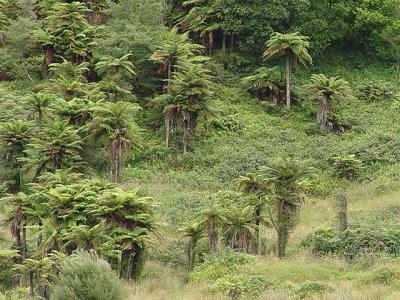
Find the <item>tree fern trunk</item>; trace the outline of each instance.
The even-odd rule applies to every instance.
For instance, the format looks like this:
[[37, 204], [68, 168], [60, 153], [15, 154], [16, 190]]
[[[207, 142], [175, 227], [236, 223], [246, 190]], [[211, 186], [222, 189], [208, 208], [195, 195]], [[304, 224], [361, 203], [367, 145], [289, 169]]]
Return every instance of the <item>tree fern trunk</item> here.
[[187, 117], [184, 119], [183, 126], [184, 126], [183, 133], [183, 153], [185, 154], [187, 153], [187, 149], [189, 136], [189, 120]]
[[259, 208], [257, 208], [255, 212], [256, 216], [255, 225], [256, 225], [255, 234], [254, 248], [254, 252], [255, 254], [259, 254], [259, 250], [260, 236], [260, 227], [261, 209]]
[[291, 67], [292, 69], [291, 55], [289, 52], [286, 56], [286, 104], [289, 109], [291, 106]]
[[330, 103], [330, 99], [328, 96], [324, 96], [324, 97], [320, 104], [319, 110], [317, 116], [317, 123], [320, 129], [324, 131], [329, 131], [332, 129], [330, 125], [329, 127], [329, 123], [328, 119], [330, 110], [330, 106], [329, 101]]
[[29, 280], [30, 296], [32, 296], [33, 298], [34, 294], [34, 287], [33, 276], [33, 272], [29, 272]]
[[171, 128], [171, 124], [170, 117], [166, 116], [165, 119], [165, 130], [166, 128], [165, 136], [166, 134], [165, 139], [166, 147], [170, 146], [169, 145], [170, 133]]
[[348, 223], [347, 213], [348, 209], [348, 202], [347, 198], [345, 194], [341, 194], [337, 196], [338, 210], [338, 216], [339, 222], [338, 227], [340, 231], [343, 231], [347, 229]]
[[26, 231], [26, 224], [22, 225], [22, 234], [21, 247], [22, 245], [21, 253], [22, 263], [27, 257], [27, 248]]

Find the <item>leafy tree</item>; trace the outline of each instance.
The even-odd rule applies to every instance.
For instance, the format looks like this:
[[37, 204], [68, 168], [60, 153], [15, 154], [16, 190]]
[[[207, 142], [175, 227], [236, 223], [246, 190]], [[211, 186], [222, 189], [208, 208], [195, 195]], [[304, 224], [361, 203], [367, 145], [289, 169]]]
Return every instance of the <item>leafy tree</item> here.
[[348, 82], [341, 78], [337, 77], [328, 77], [323, 74], [313, 74], [311, 77], [311, 81], [309, 85], [308, 84], [309, 89], [313, 90], [322, 94], [323, 98], [320, 104], [319, 110], [317, 116], [317, 123], [321, 130], [328, 131], [328, 132], [333, 131], [334, 127], [332, 123], [329, 118], [329, 114], [331, 111], [331, 102], [333, 97], [338, 96], [345, 96], [350, 95], [350, 88]]
[[69, 125], [67, 120], [60, 121], [48, 124], [44, 127], [42, 138], [34, 143], [29, 144], [25, 152], [28, 156], [23, 160], [27, 162], [28, 167], [36, 167], [36, 169], [34, 177], [35, 179], [46, 171], [54, 171], [62, 168], [79, 167], [81, 160], [80, 154], [82, 142], [78, 134], [76, 129]]
[[123, 159], [123, 152], [133, 146], [139, 147], [139, 144], [140, 129], [132, 117], [132, 113], [138, 111], [140, 107], [138, 105], [120, 101], [115, 103], [107, 103], [104, 105], [97, 108], [94, 112], [93, 120], [86, 128], [92, 138], [96, 141], [103, 140], [109, 153], [111, 172], [112, 179], [116, 182], [120, 182], [122, 178], [121, 174]]
[[76, 1], [69, 3], [55, 3], [44, 20], [44, 30], [35, 31], [34, 34], [45, 48], [49, 52], [47, 56], [51, 57], [52, 59], [45, 58], [45, 66], [53, 62], [54, 56], [56, 54], [66, 58], [71, 62], [78, 63], [91, 60], [93, 50], [96, 44], [95, 39], [98, 33], [96, 29], [89, 24], [84, 16], [91, 11], [84, 4]]
[[256, 92], [258, 98], [264, 100], [270, 98], [276, 106], [281, 102], [281, 75], [280, 68], [278, 67], [269, 68], [265, 67], [261, 67], [256, 70], [254, 75], [252, 75], [242, 78], [241, 82], [247, 89], [252, 90]]
[[271, 199], [271, 206], [275, 214], [276, 218], [270, 213], [271, 222], [277, 232], [278, 238], [278, 257], [284, 257], [289, 236], [290, 230], [295, 226], [300, 205], [303, 199], [299, 185], [299, 179], [305, 172], [302, 166], [298, 162], [286, 160], [288, 161], [277, 162], [272, 168], [266, 168], [266, 178], [271, 181], [273, 181], [274, 187], [274, 195]]
[[225, 239], [226, 245], [230, 246], [233, 249], [237, 249], [241, 251], [248, 251], [252, 241], [255, 239], [255, 234], [256, 226], [253, 221], [254, 219], [254, 212], [252, 206], [248, 206], [243, 208], [233, 207], [230, 208], [224, 212], [224, 222], [222, 227]]
[[111, 236], [122, 246], [121, 261], [121, 273], [124, 277], [137, 280], [144, 264], [146, 246], [152, 239], [150, 235], [152, 233], [157, 235], [158, 224], [155, 222], [154, 211], [157, 206], [153, 201], [151, 197], [140, 197], [137, 189], [125, 192], [119, 189], [102, 194], [98, 205], [92, 205], [88, 207], [88, 212], [96, 216], [113, 228]]
[[151, 56], [150, 60], [160, 65], [158, 72], [166, 79], [167, 85], [166, 89], [167, 93], [171, 93], [171, 81], [173, 72], [176, 70], [178, 62], [188, 60], [195, 60], [200, 62], [206, 60], [206, 58], [200, 55], [203, 48], [201, 45], [195, 44], [190, 41], [187, 33], [183, 34], [178, 34], [178, 28], [174, 27], [167, 31], [162, 31], [160, 35], [161, 42]]
[[2, 204], [6, 207], [6, 224], [9, 224], [11, 236], [15, 239], [15, 243], [16, 247], [20, 253], [20, 259], [18, 262], [23, 262], [27, 257], [27, 239], [26, 232], [27, 216], [26, 211], [30, 204], [30, 200], [29, 196], [21, 192], [15, 194], [11, 194], [7, 195], [1, 199]]
[[219, 1], [213, 0], [187, 0], [182, 3], [183, 8], [190, 7], [189, 11], [182, 16], [179, 20], [179, 24], [183, 30], [187, 30], [191, 32], [198, 33], [202, 39], [202, 43], [204, 47], [208, 49], [208, 53], [211, 54], [213, 50], [215, 41], [215, 34], [221, 27], [221, 21], [219, 17]]
[[293, 68], [295, 68], [298, 62], [304, 65], [308, 63], [312, 63], [312, 59], [308, 52], [309, 42], [309, 38], [305, 36], [301, 35], [297, 32], [285, 34], [274, 32], [266, 44], [267, 48], [263, 54], [263, 59], [268, 60], [277, 55], [281, 56], [285, 56], [286, 60], [286, 101], [287, 107], [291, 107], [291, 84], [292, 74]]
[[188, 264], [188, 270], [190, 271], [194, 268], [196, 261], [196, 250], [198, 241], [202, 238], [204, 230], [203, 225], [198, 222], [194, 222], [196, 223], [186, 225], [181, 227], [180, 230], [184, 235], [184, 237], [188, 238], [189, 240], [187, 248]]
[[99, 61], [95, 64], [95, 71], [102, 77], [102, 81], [100, 82], [100, 86], [104, 91], [108, 93], [110, 100], [115, 99], [118, 95], [122, 96], [131, 94], [131, 86], [129, 82], [136, 74], [134, 70], [134, 65], [129, 59], [131, 56], [131, 54], [126, 54], [119, 58], [116, 58], [108, 55], [100, 57]]
[[38, 92], [33, 94], [32, 97], [28, 98], [27, 102], [28, 108], [29, 109], [35, 114], [37, 114], [37, 121], [40, 128], [42, 127], [43, 119], [46, 111], [50, 106], [52, 102], [53, 98], [51, 95], [43, 93]]
[[271, 190], [271, 184], [270, 180], [266, 179], [262, 175], [253, 173], [248, 173], [243, 176], [241, 176], [235, 181], [237, 182], [239, 191], [241, 191], [249, 195], [253, 198], [251, 203], [254, 208], [255, 222], [255, 251], [257, 254], [259, 249], [260, 233], [260, 226], [263, 219], [262, 215], [264, 209], [267, 204], [267, 200], [266, 196]]
[[36, 282], [36, 289], [38, 293], [43, 299], [48, 300], [50, 299], [49, 289], [49, 285], [53, 283], [55, 278], [57, 265], [63, 257], [63, 255], [57, 252], [54, 252], [44, 257], [39, 259], [34, 259], [30, 258], [25, 260], [22, 264], [18, 264], [14, 266], [14, 270], [24, 273], [29, 275], [29, 279], [30, 295], [34, 297], [35, 291], [35, 280]]
[[218, 230], [219, 226], [223, 223], [222, 212], [220, 208], [216, 206], [212, 206], [212, 207], [204, 209], [201, 213], [202, 217], [202, 223], [204, 230], [207, 234], [209, 239], [210, 244], [212, 253], [215, 254], [217, 250], [218, 240]]
[[28, 142], [29, 144], [33, 137], [33, 132], [31, 123], [21, 120], [16, 120], [18, 121], [4, 123], [0, 125], [0, 143], [4, 148], [4, 160], [7, 167], [11, 168], [11, 172], [14, 173], [12, 186], [10, 191], [16, 192], [21, 190], [21, 169], [23, 165], [21, 160], [25, 155], [25, 151], [27, 148]]
[[68, 247], [72, 244], [76, 246], [78, 250], [79, 249], [88, 250], [93, 250], [98, 251], [103, 243], [104, 242], [110, 239], [103, 225], [100, 223], [92, 227], [82, 224], [73, 226], [67, 229], [67, 230], [63, 235], [64, 247]]
[[95, 69], [100, 76], [110, 76], [114, 74], [120, 74], [129, 78], [135, 75], [134, 67], [133, 63], [129, 59], [132, 54], [127, 54], [119, 58], [117, 58], [110, 56], [102, 56], [96, 64]]
[[86, 80], [84, 74], [89, 71], [88, 66], [90, 65], [86, 62], [78, 64], [74, 64], [64, 59], [62, 63], [53, 63], [49, 65], [50, 69], [54, 74], [53, 78], [52, 78], [48, 87], [48, 92], [57, 94], [67, 100], [80, 96], [84, 95], [84, 91]]
[[211, 113], [209, 101], [213, 93], [211, 89], [212, 85], [211, 77], [208, 70], [204, 68], [201, 64], [195, 64], [186, 61], [182, 61], [177, 64], [178, 71], [174, 72], [171, 82], [171, 94], [165, 94], [155, 97], [152, 104], [163, 112], [166, 130], [166, 145], [169, 144], [170, 137], [173, 131], [176, 127], [180, 127], [183, 132], [183, 152], [187, 153], [189, 139], [194, 136], [197, 120], [200, 115], [207, 116]]

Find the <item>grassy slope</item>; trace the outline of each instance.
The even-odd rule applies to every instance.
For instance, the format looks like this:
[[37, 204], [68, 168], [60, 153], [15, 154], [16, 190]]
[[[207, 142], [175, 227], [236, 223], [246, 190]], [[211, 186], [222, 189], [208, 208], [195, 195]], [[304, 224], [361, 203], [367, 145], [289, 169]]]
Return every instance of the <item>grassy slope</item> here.
[[[368, 103], [359, 98], [335, 104], [336, 111], [340, 113], [342, 121], [352, 129], [342, 136], [319, 134], [314, 122], [317, 103], [310, 101], [306, 95], [301, 104], [291, 111], [266, 107], [242, 91], [237, 84], [231, 83], [229, 87], [221, 87], [217, 94], [219, 99], [215, 104], [222, 124], [232, 130], [213, 130], [209, 132], [199, 129], [202, 138], [197, 140], [193, 153], [185, 157], [177, 153], [166, 152], [159, 158], [154, 158], [150, 150], [149, 158], [145, 163], [142, 159], [125, 172], [129, 178], [127, 185], [140, 184], [162, 204], [165, 220], [172, 224], [167, 231], [167, 241], [179, 237], [176, 232], [176, 224], [193, 219], [199, 207], [208, 202], [207, 195], [219, 189], [233, 188], [232, 179], [246, 171], [254, 171], [260, 166], [280, 157], [290, 156], [307, 161], [318, 170], [314, 184], [320, 196], [309, 197], [301, 210], [299, 224], [292, 234], [288, 259], [281, 261], [271, 254], [248, 267], [251, 272], [287, 282], [295, 286], [306, 280], [324, 281], [336, 290], [316, 299], [399, 299], [400, 283], [383, 284], [374, 279], [388, 266], [400, 271], [400, 261], [382, 259], [369, 264], [350, 265], [337, 259], [321, 260], [313, 257], [299, 245], [302, 239], [317, 228], [335, 225], [335, 204], [331, 192], [338, 186], [346, 187], [350, 202], [350, 221], [363, 216], [366, 221], [377, 210], [398, 203], [397, 181], [399, 160], [397, 151], [400, 143], [396, 140], [400, 132], [400, 127], [395, 121], [398, 113], [390, 102]], [[207, 299], [220, 299], [218, 295], [204, 294], [205, 286], [191, 283], [184, 285], [182, 273], [156, 262], [152, 262], [140, 287], [132, 293], [131, 299]], [[348, 186], [332, 175], [331, 160], [332, 156], [355, 153], [363, 160], [365, 166], [361, 181]], [[396, 82], [399, 72], [372, 67], [360, 70], [350, 70], [333, 66], [328, 74], [345, 76], [350, 79], [354, 88], [369, 80], [382, 80]], [[267, 291], [259, 299], [288, 299], [289, 291]], [[316, 68], [299, 75], [297, 85], [301, 85], [310, 72], [319, 72]], [[161, 133], [157, 136], [149, 135], [150, 139], [162, 141]], [[274, 238], [274, 232], [268, 232], [269, 241]]]
[[[260, 166], [280, 157], [290, 156], [307, 161], [318, 169], [313, 188], [321, 195], [309, 197], [302, 208], [299, 224], [291, 236], [288, 260], [280, 261], [270, 254], [265, 258], [261, 258], [248, 267], [252, 272], [297, 285], [306, 280], [317, 280], [325, 282], [336, 288], [334, 293], [328, 294], [325, 299], [399, 299], [400, 284], [376, 284], [373, 279], [382, 267], [389, 266], [400, 270], [400, 262], [384, 260], [360, 267], [348, 265], [344, 262], [333, 259], [320, 260], [313, 257], [299, 245], [300, 240], [318, 227], [329, 226], [335, 224], [335, 211], [333, 198], [329, 195], [332, 190], [344, 184], [332, 175], [331, 157], [355, 152], [366, 164], [362, 180], [347, 188], [350, 199], [350, 219], [366, 212], [371, 212], [398, 202], [397, 182], [400, 174], [397, 170], [400, 162], [400, 126], [396, 121], [399, 112], [392, 108], [392, 103], [383, 102], [370, 104], [358, 99], [337, 103], [335, 108], [345, 123], [352, 129], [342, 136], [320, 134], [314, 123], [317, 102], [312, 102], [300, 91], [304, 100], [291, 111], [266, 107], [248, 95], [236, 83], [238, 79], [226, 78], [216, 93], [218, 100], [214, 103], [219, 121], [207, 132], [200, 124], [193, 152], [186, 156], [160, 146], [163, 140], [162, 131], [158, 133], [146, 131], [144, 153], [133, 152], [129, 167], [125, 168], [126, 186], [134, 186], [139, 184], [161, 203], [163, 220], [171, 226], [166, 226], [164, 245], [180, 238], [176, 229], [178, 224], [193, 219], [201, 206], [207, 203], [209, 194], [218, 190], [234, 188], [231, 180], [246, 171], [254, 171]], [[219, 299], [220, 295], [211, 295], [204, 293], [207, 283], [185, 283], [185, 274], [179, 269], [171, 268], [153, 260], [148, 265], [145, 278], [137, 289], [130, 289], [130, 299], [208, 299]], [[373, 67], [357, 70], [334, 67], [323, 67], [324, 73], [346, 76], [355, 87], [366, 80], [386, 80], [397, 81], [398, 72]], [[288, 291], [269, 291], [260, 299], [288, 299]], [[297, 75], [297, 87], [301, 86], [311, 72], [319, 72], [319, 67]], [[270, 241], [274, 239], [273, 232], [267, 232]], [[2, 236], [8, 236], [4, 230]], [[179, 257], [184, 254], [176, 253]]]

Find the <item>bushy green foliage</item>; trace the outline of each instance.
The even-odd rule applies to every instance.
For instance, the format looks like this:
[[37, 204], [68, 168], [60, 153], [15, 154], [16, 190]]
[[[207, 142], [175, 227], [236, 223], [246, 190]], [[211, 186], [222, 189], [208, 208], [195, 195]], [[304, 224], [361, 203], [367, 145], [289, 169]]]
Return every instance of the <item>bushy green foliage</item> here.
[[384, 284], [389, 285], [394, 284], [400, 280], [400, 273], [398, 269], [388, 267], [384, 267], [379, 269], [373, 274], [371, 279], [370, 280], [371, 282], [380, 284]]
[[331, 286], [319, 282], [313, 281], [305, 281], [299, 286], [293, 290], [293, 294], [294, 294], [296, 298], [302, 299], [307, 298], [311, 296], [319, 295], [324, 293], [331, 292], [334, 290]]
[[54, 299], [59, 300], [88, 300], [92, 299], [105, 300], [124, 300], [124, 291], [123, 284], [105, 261], [98, 258], [92, 253], [80, 253], [79, 255], [69, 258], [62, 262], [58, 279], [54, 287]]
[[350, 180], [354, 179], [359, 176], [362, 168], [362, 164], [361, 161], [356, 158], [355, 155], [346, 155], [348, 156], [339, 157], [335, 157], [333, 158], [334, 164], [334, 168], [337, 175], [342, 178], [345, 178]]
[[266, 289], [273, 286], [273, 281], [266, 277], [261, 275], [239, 274], [233, 274], [235, 275], [230, 275], [217, 279], [213, 285], [210, 288], [211, 291], [222, 292], [227, 295], [231, 299], [237, 299], [241, 296], [246, 297], [253, 296], [257, 296]]
[[390, 228], [388, 227], [395, 228], [400, 226], [400, 205], [394, 204], [386, 207], [379, 208], [373, 211], [363, 212], [355, 212], [352, 214], [350, 222], [351, 222], [352, 226], [372, 226], [380, 228], [385, 227]]
[[387, 255], [397, 257], [400, 255], [400, 230], [398, 229], [372, 228], [365, 227], [351, 228], [344, 231], [339, 231], [335, 229], [319, 229], [312, 234], [304, 243], [309, 246], [315, 254], [320, 255], [332, 254], [342, 256], [349, 259], [355, 259], [355, 258], [370, 254], [375, 255]]
[[238, 271], [245, 265], [249, 263], [254, 259], [252, 256], [232, 251], [227, 251], [216, 256], [210, 256], [205, 258], [204, 262], [196, 267], [193, 271], [190, 276], [191, 280], [195, 281], [208, 280], [213, 280], [221, 278], [228, 275], [233, 275]]
[[362, 100], [370, 103], [384, 101], [390, 101], [394, 99], [397, 91], [396, 87], [392, 84], [388, 82], [382, 81], [373, 81], [369, 82], [366, 82], [360, 85], [357, 89], [357, 93], [358, 97]]

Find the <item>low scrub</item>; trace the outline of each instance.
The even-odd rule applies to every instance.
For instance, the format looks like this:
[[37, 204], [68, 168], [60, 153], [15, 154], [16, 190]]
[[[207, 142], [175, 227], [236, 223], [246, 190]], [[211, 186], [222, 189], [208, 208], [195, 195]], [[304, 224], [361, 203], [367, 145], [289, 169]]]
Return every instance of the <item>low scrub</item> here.
[[299, 286], [293, 290], [293, 293], [296, 298], [302, 299], [320, 294], [326, 293], [329, 292], [333, 292], [334, 290], [332, 287], [322, 283], [314, 281], [305, 281]]
[[228, 296], [231, 299], [237, 299], [246, 295], [246, 299], [251, 296], [257, 296], [269, 287], [273, 287], [273, 281], [265, 276], [257, 275], [248, 275], [239, 274], [235, 275], [229, 275], [219, 279], [211, 286], [210, 290], [212, 291], [221, 292]]
[[315, 254], [322, 255], [332, 254], [341, 256], [349, 259], [353, 259], [368, 254], [386, 254], [393, 257], [397, 257], [400, 256], [400, 229], [371, 228], [365, 227], [359, 227], [352, 229], [348, 229], [344, 231], [339, 231], [333, 228], [327, 229], [320, 229], [315, 232], [304, 241], [304, 244], [310, 247]]
[[54, 289], [53, 299], [58, 300], [124, 300], [124, 291], [122, 283], [115, 272], [113, 272], [110, 267], [105, 261], [100, 259], [92, 253], [82, 253], [77, 256], [73, 256], [62, 262], [59, 276]]
[[197, 266], [191, 274], [191, 280], [195, 281], [208, 280], [213, 280], [225, 277], [225, 276], [236, 273], [240, 268], [252, 262], [255, 258], [249, 255], [244, 254], [230, 250], [216, 256], [211, 256], [205, 257], [205, 261], [201, 264]]

